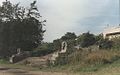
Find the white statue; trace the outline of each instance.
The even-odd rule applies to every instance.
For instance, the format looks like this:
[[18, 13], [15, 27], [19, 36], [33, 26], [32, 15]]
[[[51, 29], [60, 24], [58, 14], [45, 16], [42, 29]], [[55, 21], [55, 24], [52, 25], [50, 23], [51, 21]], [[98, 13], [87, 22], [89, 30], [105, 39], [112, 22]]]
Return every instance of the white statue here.
[[63, 41], [61, 45], [61, 50], [54, 53], [52, 55], [50, 58], [51, 63], [54, 65], [57, 57], [59, 57], [59, 54], [62, 53], [66, 53], [67, 49], [67, 42], [65, 41]]
[[19, 48], [18, 47], [17, 52], [18, 55], [21, 54], [21, 49]]
[[62, 44], [60, 53], [65, 53], [67, 50], [67, 42], [65, 41], [63, 41]]

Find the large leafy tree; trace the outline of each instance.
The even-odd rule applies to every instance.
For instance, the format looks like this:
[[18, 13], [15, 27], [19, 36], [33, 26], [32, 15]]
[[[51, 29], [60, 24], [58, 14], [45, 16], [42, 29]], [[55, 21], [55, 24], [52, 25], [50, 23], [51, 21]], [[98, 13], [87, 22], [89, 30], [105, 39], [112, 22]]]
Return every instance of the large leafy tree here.
[[76, 37], [77, 37], [75, 33], [68, 32], [63, 36], [60, 38], [63, 40], [67, 40], [76, 39]]
[[77, 41], [80, 45], [82, 47], [87, 47], [96, 43], [96, 40], [94, 35], [88, 32], [86, 33], [84, 33], [78, 37]]
[[43, 42], [43, 43], [33, 50], [32, 55], [32, 56], [36, 56], [34, 57], [39, 56], [37, 57], [42, 56], [43, 56], [51, 53], [55, 51], [54, 50], [53, 43], [51, 43]]
[[31, 50], [39, 45], [43, 39], [43, 35], [45, 31], [44, 29], [43, 31], [43, 27], [45, 21], [46, 23], [46, 20], [42, 21], [40, 20], [41, 16], [36, 5], [36, 1], [35, 0], [32, 4], [31, 2], [29, 9], [25, 9], [24, 7], [20, 6], [19, 7], [19, 3], [17, 4], [13, 4], [9, 1], [6, 0], [0, 7], [0, 50], [1, 52], [0, 56], [8, 55], [8, 56], [14, 53], [17, 48], [21, 48], [21, 50]]
[[74, 46], [75, 45], [75, 41], [76, 37], [77, 37], [75, 33], [69, 32], [68, 32], [59, 39], [53, 40], [53, 44], [54, 48], [52, 48], [56, 51], [57, 50], [61, 50], [61, 43], [64, 41], [66, 41], [68, 45], [68, 48], [70, 48]]
[[68, 48], [73, 48], [71, 47], [75, 46], [76, 42], [76, 40], [75, 40], [77, 37], [75, 33], [73, 32], [74, 33], [70, 32], [68, 32], [63, 36], [61, 38], [62, 41], [66, 41], [68, 45]]
[[61, 41], [62, 43], [61, 39], [57, 39], [53, 40], [53, 49], [54, 51], [61, 50]]

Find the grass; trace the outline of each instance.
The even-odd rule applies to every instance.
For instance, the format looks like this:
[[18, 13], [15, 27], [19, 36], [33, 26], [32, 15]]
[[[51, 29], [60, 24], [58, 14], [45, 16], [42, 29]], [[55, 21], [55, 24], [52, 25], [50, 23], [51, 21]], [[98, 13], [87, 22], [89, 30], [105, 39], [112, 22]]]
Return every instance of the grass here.
[[8, 61], [4, 59], [0, 59], [0, 64], [8, 64], [9, 62]]
[[1, 67], [10, 68], [16, 68], [21, 69], [34, 71], [38, 71], [39, 69], [40, 68], [31, 67], [26, 65], [14, 64], [9, 63], [7, 60], [1, 59], [0, 60], [0, 65]]
[[81, 65], [68, 65], [60, 66], [52, 67], [48, 69], [48, 68], [43, 70], [46, 72], [56, 72], [69, 73], [64, 75], [120, 75], [120, 59], [118, 60], [117, 60], [114, 62], [110, 64], [95, 65], [85, 66], [87, 67], [81, 67]]
[[[113, 71], [117, 73], [120, 71], [120, 51], [116, 50], [100, 50], [96, 51], [91, 51], [93, 52], [85, 51], [78, 51], [73, 53], [68, 56], [68, 64], [62, 65], [58, 65], [54, 67], [51, 67], [43, 69], [41, 70], [48, 71], [61, 72], [65, 72], [80, 73], [92, 73], [94, 75], [94, 74], [97, 75], [101, 75], [98, 73], [107, 73]], [[118, 72], [116, 72], [117, 70]], [[107, 71], [109, 72], [106, 72]]]
[[83, 74], [88, 75], [102, 75], [100, 74], [105, 75], [120, 75], [120, 59], [110, 64], [103, 64], [95, 65], [91, 65], [84, 67], [79, 66], [81, 65], [76, 65], [70, 66], [72, 65], [67, 65], [60, 67], [55, 67], [60, 69], [58, 69], [59, 71], [62, 70], [60, 71], [64, 70], [64, 73], [66, 69], [66, 72], [77, 73], [83, 75], [81, 74], [85, 75]]
[[[115, 51], [111, 50], [101, 50], [101, 51], [85, 52], [87, 51], [80, 52], [82, 51], [75, 52], [70, 55], [69, 56], [68, 61], [69, 59], [68, 64], [62, 65], [52, 66], [45, 68], [40, 69], [38, 68], [28, 66], [24, 65], [12, 64], [8, 63], [6, 60], [0, 59], [0, 65], [2, 65], [6, 67], [16, 68], [20, 68], [33, 71], [37, 71], [52, 72], [60, 72], [67, 73], [72, 73], [72, 75], [75, 75], [73, 74], [78, 75], [76, 74], [81, 75], [120, 75], [120, 51], [114, 50]], [[70, 74], [66, 74], [68, 75]]]

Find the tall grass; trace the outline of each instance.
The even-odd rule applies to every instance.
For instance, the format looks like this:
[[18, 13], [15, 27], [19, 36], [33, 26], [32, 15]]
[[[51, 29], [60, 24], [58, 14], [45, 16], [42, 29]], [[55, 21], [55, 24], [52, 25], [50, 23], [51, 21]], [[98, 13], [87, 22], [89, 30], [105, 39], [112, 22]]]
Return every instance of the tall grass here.
[[100, 69], [105, 67], [105, 65], [109, 65], [120, 59], [120, 51], [118, 50], [99, 50], [93, 51], [84, 50], [80, 51], [76, 51], [69, 55], [68, 55], [67, 59], [67, 63], [66, 65], [62, 65], [62, 68], [63, 66], [65, 71], [66, 69], [70, 71], [76, 72], [77, 71], [81, 71], [85, 72], [88, 71], [86, 72], [93, 71], [98, 71]]
[[79, 51], [72, 53], [74, 54], [69, 55], [68, 60], [69, 58], [69, 63], [76, 64], [76, 63], [80, 63], [81, 61], [81, 63], [90, 64], [102, 64], [111, 63], [120, 58], [120, 51], [106, 50], [99, 50], [95, 51], [90, 51], [92, 52], [85, 51], [81, 51], [83, 52]]

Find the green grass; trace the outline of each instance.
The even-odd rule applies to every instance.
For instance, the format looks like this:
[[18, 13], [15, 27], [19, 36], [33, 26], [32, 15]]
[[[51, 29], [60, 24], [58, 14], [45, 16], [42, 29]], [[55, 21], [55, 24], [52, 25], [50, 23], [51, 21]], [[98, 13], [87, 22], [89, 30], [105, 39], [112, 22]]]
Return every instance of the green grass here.
[[5, 59], [0, 59], [0, 64], [8, 64], [9, 62]]
[[8, 63], [10, 62], [4, 59], [0, 59], [0, 66], [8, 68], [18, 68], [26, 70], [29, 70], [36, 71], [41, 70], [39, 68], [27, 66], [28, 65], [15, 64]]
[[43, 69], [41, 70], [47, 71], [62, 72], [71, 72], [76, 73], [83, 72], [87, 73], [88, 72], [95, 72], [95, 73], [103, 71], [104, 73], [104, 70], [109, 69], [107, 70], [113, 69], [115, 68], [120, 69], [120, 51], [108, 50], [101, 50], [97, 51], [89, 52], [85, 51], [81, 52], [76, 52], [72, 53], [68, 59], [69, 60], [68, 64], [63, 65], [59, 65]]
[[[91, 53], [83, 54], [82, 56], [81, 52], [75, 52], [77, 53], [70, 55], [74, 58], [71, 58], [71, 62], [73, 63], [70, 63], [63, 65], [50, 66], [46, 68], [41, 68], [31, 67], [26, 65], [12, 64], [8, 63], [6, 60], [0, 59], [0, 65], [2, 65], [6, 67], [15, 68], [20, 68], [28, 70], [37, 71], [52, 72], [57, 72], [78, 73], [78, 75], [80, 74], [81, 75], [102, 75], [100, 74], [105, 75], [120, 75], [120, 51], [108, 51], [104, 50], [106, 51], [102, 50], [104, 51], [89, 52]], [[100, 63], [105, 61], [107, 60], [107, 61], [111, 61], [111, 63]], [[80, 60], [83, 58], [84, 57], [84, 60]], [[87, 62], [89, 59], [90, 63]], [[87, 56], [84, 56], [85, 54]], [[78, 58], [81, 57], [80, 59]], [[84, 51], [83, 53], [85, 53]], [[89, 74], [90, 73], [92, 74]]]
[[92, 65], [81, 67], [81, 65], [80, 64], [72, 65], [67, 65], [59, 66], [61, 65], [53, 67], [45, 69], [43, 70], [45, 71], [49, 72], [47, 71], [52, 72], [61, 72], [65, 73], [63, 72], [70, 73], [73, 75], [75, 74], [76, 75], [120, 75], [120, 59], [117, 60], [112, 63], [108, 64], [102, 64]]

